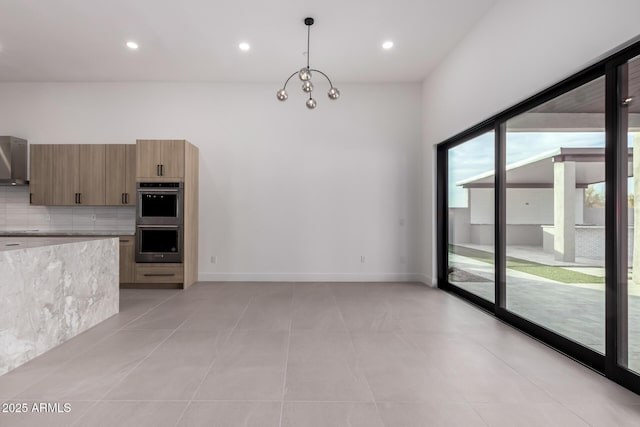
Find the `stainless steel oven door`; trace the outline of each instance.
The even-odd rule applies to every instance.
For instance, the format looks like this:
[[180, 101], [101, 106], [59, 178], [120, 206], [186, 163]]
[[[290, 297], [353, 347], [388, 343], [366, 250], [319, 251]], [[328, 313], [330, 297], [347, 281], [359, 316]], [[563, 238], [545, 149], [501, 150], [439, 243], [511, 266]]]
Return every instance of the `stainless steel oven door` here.
[[[178, 225], [183, 224], [183, 196], [182, 183], [179, 183], [180, 187], [169, 188], [165, 187], [140, 187], [146, 183], [139, 183], [137, 190], [137, 216], [136, 220], [137, 224], [173, 224]], [[159, 184], [179, 184], [177, 183], [156, 183]]]
[[151, 262], [156, 263], [179, 263], [183, 262], [183, 231], [182, 226], [176, 225], [138, 225], [136, 232], [136, 253], [135, 258], [136, 262], [143, 263]]

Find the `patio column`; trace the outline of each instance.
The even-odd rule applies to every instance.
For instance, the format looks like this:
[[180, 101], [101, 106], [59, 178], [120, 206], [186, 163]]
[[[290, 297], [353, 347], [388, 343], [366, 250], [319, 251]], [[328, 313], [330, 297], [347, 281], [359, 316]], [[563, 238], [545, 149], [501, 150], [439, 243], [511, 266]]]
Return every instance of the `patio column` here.
[[575, 262], [575, 223], [576, 183], [576, 169], [575, 162], [572, 161], [554, 162], [554, 249], [555, 259], [559, 261], [571, 262]]
[[[635, 133], [633, 141], [633, 177], [634, 189], [633, 187], [634, 203], [633, 215], [634, 223], [633, 235], [634, 243], [633, 247], [632, 270], [632, 282], [637, 285], [640, 284], [640, 247], [635, 245], [640, 245], [640, 154], [636, 156], [636, 153], [640, 153], [640, 134]], [[639, 204], [639, 208], [635, 208], [635, 204]]]

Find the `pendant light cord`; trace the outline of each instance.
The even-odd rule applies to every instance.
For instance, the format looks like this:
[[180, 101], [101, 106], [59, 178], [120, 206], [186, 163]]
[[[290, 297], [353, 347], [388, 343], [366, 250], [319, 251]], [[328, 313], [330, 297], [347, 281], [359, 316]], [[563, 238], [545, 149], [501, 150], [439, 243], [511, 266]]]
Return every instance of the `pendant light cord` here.
[[311, 25], [307, 25], [308, 29], [308, 33], [307, 48], [307, 69], [309, 69], [310, 65], [309, 66], [310, 62], [309, 58], [310, 56], [310, 31]]

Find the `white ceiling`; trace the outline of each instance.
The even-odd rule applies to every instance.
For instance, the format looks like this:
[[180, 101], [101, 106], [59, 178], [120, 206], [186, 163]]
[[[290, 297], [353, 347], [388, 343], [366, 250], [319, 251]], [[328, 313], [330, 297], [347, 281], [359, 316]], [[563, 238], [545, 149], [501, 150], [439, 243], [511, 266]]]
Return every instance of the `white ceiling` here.
[[[491, 7], [495, 0], [267, 0], [0, 0], [0, 81], [184, 81], [265, 82], [284, 81], [288, 75], [305, 65], [306, 31], [303, 18], [310, 15], [317, 20], [311, 31], [311, 66], [327, 73], [339, 88], [341, 82], [420, 82], [429, 72], [464, 36], [481, 16]], [[141, 46], [137, 52], [125, 48], [126, 40], [135, 40]], [[392, 39], [396, 45], [391, 51], [382, 51], [381, 42]], [[252, 50], [242, 53], [237, 47], [240, 41], [249, 41]]]

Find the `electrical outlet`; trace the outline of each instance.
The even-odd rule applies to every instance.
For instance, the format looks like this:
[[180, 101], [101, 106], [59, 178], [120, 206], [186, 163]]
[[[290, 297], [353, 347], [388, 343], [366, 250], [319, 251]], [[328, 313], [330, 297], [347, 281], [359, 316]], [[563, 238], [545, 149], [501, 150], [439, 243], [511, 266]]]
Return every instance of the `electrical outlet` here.
[[217, 256], [212, 256], [210, 257], [210, 261], [212, 264], [216, 264], [217, 262]]
[[360, 258], [360, 262], [363, 263], [367, 262], [366, 261], [366, 258], [363, 254]]
[[94, 213], [91, 217], [91, 220], [95, 222], [96, 220], [96, 216]]

